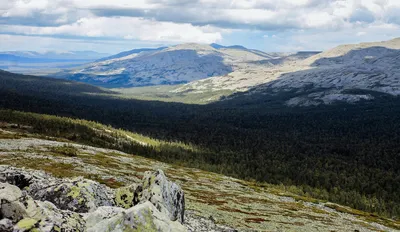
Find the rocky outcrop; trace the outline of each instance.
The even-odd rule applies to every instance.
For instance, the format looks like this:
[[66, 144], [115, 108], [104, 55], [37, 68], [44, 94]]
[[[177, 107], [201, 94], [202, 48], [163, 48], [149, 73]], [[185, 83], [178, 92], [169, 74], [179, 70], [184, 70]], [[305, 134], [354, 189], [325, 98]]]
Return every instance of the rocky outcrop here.
[[88, 232], [96, 232], [119, 231], [178, 231], [188, 231], [182, 224], [177, 221], [171, 221], [167, 215], [161, 212], [150, 202], [146, 201], [145, 203], [137, 205], [131, 208], [126, 210], [114, 207], [101, 207], [94, 212], [90, 214], [86, 220]]
[[49, 201], [55, 204], [59, 208], [63, 210], [69, 210], [80, 213], [92, 212], [101, 206], [114, 206], [113, 197], [113, 192], [105, 186], [93, 181], [80, 178], [70, 180], [68, 179], [52, 181], [53, 182], [43, 181], [35, 182], [29, 186], [28, 192], [34, 199], [44, 201]]
[[71, 231], [76, 230], [81, 231], [85, 229], [83, 220], [80, 214], [70, 211], [60, 210], [53, 204], [49, 202], [36, 201], [24, 191], [22, 191], [16, 186], [5, 183], [0, 183], [0, 197], [1, 205], [0, 209], [1, 223], [0, 225], [1, 231], [29, 231], [35, 227], [38, 231], [58, 231], [62, 230], [67, 231]]
[[184, 194], [180, 186], [168, 180], [162, 171], [160, 170], [153, 173], [151, 172], [146, 172], [143, 179], [143, 190], [140, 202], [150, 201], [156, 206], [159, 211], [164, 212], [168, 215], [170, 219], [174, 221], [179, 220], [182, 224], [184, 221], [184, 211], [185, 203]]
[[184, 195], [182, 189], [176, 184], [168, 180], [162, 171], [147, 172], [141, 183], [135, 183], [129, 186], [114, 190], [93, 181], [81, 178], [69, 179], [59, 179], [38, 171], [28, 171], [7, 166], [0, 166], [0, 231], [128, 231], [187, 231], [186, 227], [182, 225], [184, 218]]
[[142, 183], [136, 184], [118, 189], [116, 191], [115, 198], [115, 202], [117, 206], [127, 209], [140, 203], [144, 203], [149, 201], [161, 212], [167, 215], [173, 221], [179, 220], [180, 224], [184, 222], [184, 212], [185, 202], [184, 193], [180, 186], [168, 180], [162, 170], [158, 170], [154, 172], [145, 172]]
[[0, 166], [0, 181], [14, 185], [25, 191], [36, 200], [53, 202], [59, 209], [65, 210], [69, 210], [80, 213], [85, 213], [93, 211], [100, 206], [114, 206], [113, 191], [107, 187], [96, 182], [82, 178], [68, 179], [59, 179], [38, 171], [31, 172], [6, 166]]
[[121, 207], [127, 209], [132, 207], [138, 204], [140, 201], [142, 194], [142, 189], [143, 189], [141, 184], [132, 184], [132, 185], [125, 187], [120, 188], [116, 190], [115, 196], [115, 200], [116, 206]]
[[5, 218], [1, 220], [0, 221], [0, 231], [7, 232], [12, 232], [13, 228], [13, 224], [11, 220], [6, 218]]

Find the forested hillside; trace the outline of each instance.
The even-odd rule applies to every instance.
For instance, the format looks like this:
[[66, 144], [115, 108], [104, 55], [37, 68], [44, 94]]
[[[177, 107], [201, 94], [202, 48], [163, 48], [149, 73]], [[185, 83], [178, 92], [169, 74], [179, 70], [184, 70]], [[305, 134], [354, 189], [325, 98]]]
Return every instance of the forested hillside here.
[[[382, 215], [398, 218], [400, 214], [400, 118], [400, 99], [391, 96], [377, 94], [375, 100], [362, 102], [355, 104], [336, 104], [324, 106], [296, 108], [282, 107], [282, 103], [291, 97], [290, 93], [275, 96], [253, 95], [250, 100], [243, 96], [217, 103], [202, 106], [150, 101], [142, 101], [118, 98], [116, 95], [95, 87], [76, 92], [60, 91], [62, 87], [80, 85], [72, 82], [61, 81], [52, 83], [63, 86], [59, 88], [53, 87], [44, 92], [28, 82], [32, 77], [0, 72], [0, 108], [51, 114], [91, 120], [136, 132], [158, 139], [169, 141], [179, 141], [197, 149], [170, 149], [166, 152], [147, 152], [136, 150], [128, 150], [131, 152], [165, 161], [187, 165], [246, 179], [254, 179], [260, 182], [299, 186], [297, 190], [304, 195], [328, 200]], [[5, 111], [1, 111], [2, 117], [13, 118]]]

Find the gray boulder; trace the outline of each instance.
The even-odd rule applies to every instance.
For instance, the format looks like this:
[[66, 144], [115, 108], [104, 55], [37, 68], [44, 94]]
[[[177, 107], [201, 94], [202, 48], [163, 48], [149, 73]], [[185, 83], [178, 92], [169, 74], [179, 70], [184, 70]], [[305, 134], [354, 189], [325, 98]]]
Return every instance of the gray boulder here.
[[140, 202], [140, 200], [142, 197], [142, 193], [143, 189], [141, 184], [133, 184], [131, 185], [126, 187], [122, 187], [116, 190], [115, 195], [115, 202], [116, 206], [128, 209], [136, 205]]
[[47, 201], [51, 202], [56, 205], [59, 209], [68, 210], [80, 213], [84, 213], [93, 211], [100, 206], [114, 206], [113, 191], [106, 186], [105, 186], [93, 181], [81, 178], [69, 179], [59, 179], [40, 171], [25, 170], [8, 166], [0, 166], [0, 182], [7, 183], [14, 185], [27, 192], [34, 200]]
[[150, 201], [159, 211], [164, 213], [169, 216], [172, 221], [179, 220], [182, 224], [184, 221], [184, 216], [185, 200], [183, 191], [180, 186], [173, 182], [169, 181], [165, 175], [162, 170], [158, 170], [154, 172], [147, 171], [144, 176], [142, 185], [143, 189], [142, 194], [140, 198], [140, 202]]
[[70, 211], [63, 211], [59, 209], [50, 202], [35, 201], [28, 195], [16, 186], [5, 183], [0, 183], [0, 199], [1, 205], [0, 210], [0, 214], [3, 218], [0, 224], [0, 231], [12, 231], [16, 232], [23, 231], [28, 231], [34, 229], [45, 232], [65, 230], [63, 231], [80, 231], [84, 230], [84, 222], [81, 215]]
[[117, 206], [127, 209], [141, 203], [149, 201], [161, 212], [165, 213], [173, 221], [179, 220], [182, 224], [184, 221], [184, 211], [185, 203], [184, 194], [180, 186], [175, 183], [168, 180], [162, 170], [158, 170], [153, 172], [150, 171], [146, 172], [141, 183], [117, 189], [115, 195], [115, 202]]
[[12, 232], [13, 230], [13, 222], [9, 219], [5, 218], [0, 220], [0, 231], [5, 232]]
[[7, 183], [0, 183], [0, 215], [4, 218], [9, 219], [15, 223], [24, 218], [29, 217], [33, 217], [36, 213], [37, 208], [35, 203], [32, 198], [21, 191], [17, 186], [11, 185]]
[[112, 231], [116, 232], [131, 231], [162, 232], [182, 232], [188, 230], [182, 224], [177, 221], [171, 221], [168, 216], [162, 213], [151, 203], [147, 201], [147, 202], [137, 205], [127, 210], [115, 207], [100, 207], [94, 212], [89, 214], [86, 219], [86, 227], [88, 232], [105, 232]]
[[36, 231], [40, 232], [67, 231], [158, 231], [164, 232], [181, 231], [187, 231], [186, 227], [182, 225], [184, 218], [184, 208], [185, 204], [183, 191], [178, 185], [168, 180], [162, 171], [146, 172], [142, 182], [133, 184], [129, 186], [113, 190], [94, 181], [81, 178], [69, 179], [56, 178], [41, 171], [33, 171], [0, 165], [0, 232]]
[[85, 222], [82, 215], [71, 211], [58, 209], [55, 205], [50, 202], [35, 201], [37, 207], [35, 211], [35, 215], [32, 217], [27, 217], [17, 222], [14, 228], [13, 232], [26, 231], [38, 231], [42, 232], [65, 231], [85, 231]]
[[57, 180], [51, 183], [47, 181], [38, 181], [31, 184], [28, 191], [31, 196], [36, 200], [47, 201], [51, 202], [56, 205], [59, 209], [66, 210], [70, 210], [79, 213], [84, 213], [91, 212], [102, 206], [113, 206], [114, 204], [112, 190], [105, 186], [93, 181], [81, 178], [76, 178], [71, 180], [67, 179]]
[[28, 187], [33, 183], [37, 181], [44, 180], [48, 180], [55, 179], [51, 177], [51, 176], [39, 171], [28, 171], [26, 170], [13, 167], [10, 166], [0, 165], [0, 182], [4, 183], [8, 183], [16, 186], [22, 190]]

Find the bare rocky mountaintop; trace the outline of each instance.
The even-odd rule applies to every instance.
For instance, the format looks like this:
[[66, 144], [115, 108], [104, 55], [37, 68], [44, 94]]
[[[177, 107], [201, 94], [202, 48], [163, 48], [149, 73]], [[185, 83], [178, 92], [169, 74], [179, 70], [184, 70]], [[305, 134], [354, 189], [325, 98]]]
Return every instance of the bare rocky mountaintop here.
[[377, 94], [399, 95], [400, 91], [399, 81], [400, 39], [394, 39], [389, 41], [343, 45], [324, 52], [268, 53], [236, 46], [232, 47], [224, 47], [219, 45], [183, 44], [171, 47], [149, 50], [136, 50], [93, 63], [82, 68], [60, 74], [61, 77], [107, 87], [124, 87], [158, 85], [171, 85], [182, 84], [168, 90], [167, 96], [181, 95], [208, 96], [210, 102], [218, 99], [222, 92], [243, 92], [248, 95], [260, 93], [270, 95], [288, 92], [297, 92], [295, 96], [284, 103], [289, 106], [305, 106], [327, 104], [338, 102], [354, 103], [359, 101], [375, 99]]
[[[307, 57], [293, 55], [279, 59], [267, 60], [245, 68], [236, 70], [224, 76], [214, 77], [189, 83], [177, 89], [177, 92], [199, 91], [228, 89], [245, 92], [250, 95], [256, 93], [269, 94], [296, 91], [297, 96], [285, 102], [290, 106], [305, 106], [325, 104], [330, 104], [339, 101], [353, 103], [362, 100], [369, 100], [374, 99], [374, 94], [380, 94], [399, 95], [400, 91], [399, 77], [400, 47], [400, 38], [388, 41], [347, 45], [342, 45], [322, 53]], [[285, 62], [276, 62], [284, 59]]]
[[247, 49], [242, 47], [225, 47], [221, 46], [191, 43], [178, 45], [166, 48], [154, 49], [140, 49], [122, 53], [87, 65], [81, 68], [58, 74], [57, 76], [68, 79], [81, 81], [107, 87], [125, 87], [142, 86], [168, 84], [181, 84], [216, 76], [224, 76], [237, 70], [241, 70], [247, 67], [255, 66], [251, 63], [267, 60], [279, 59], [287, 54], [273, 53], [266, 53], [256, 50]]

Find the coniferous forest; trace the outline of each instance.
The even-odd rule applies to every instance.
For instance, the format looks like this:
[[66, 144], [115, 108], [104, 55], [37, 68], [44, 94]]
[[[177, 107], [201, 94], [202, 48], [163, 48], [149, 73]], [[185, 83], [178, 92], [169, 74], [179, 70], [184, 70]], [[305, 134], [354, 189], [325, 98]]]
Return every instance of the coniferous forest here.
[[[78, 119], [86, 119], [141, 134], [164, 141], [185, 143], [197, 148], [192, 150], [179, 149], [166, 143], [156, 148], [143, 148], [131, 145], [117, 146], [107, 143], [109, 147], [168, 162], [195, 167], [244, 179], [251, 179], [256, 181], [295, 187], [298, 192], [306, 196], [332, 201], [366, 211], [396, 218], [400, 217], [400, 98], [376, 94], [375, 100], [362, 102], [355, 104], [339, 104], [311, 107], [286, 107], [282, 103], [296, 92], [287, 92], [277, 96], [261, 95], [244, 96], [239, 94], [233, 98], [206, 105], [193, 105], [152, 101], [142, 101], [117, 97], [109, 91], [87, 85], [52, 79], [45, 79], [0, 72], [0, 108], [62, 116]], [[1, 111], [0, 120], [7, 120], [23, 124], [27, 117], [7, 111]], [[65, 130], [77, 129], [74, 123], [64, 124], [59, 120], [49, 120], [48, 125]], [[37, 133], [54, 133], [54, 129], [46, 131], [39, 118], [35, 122]], [[90, 139], [76, 136], [67, 138], [88, 144]], [[89, 142], [95, 144], [98, 140]]]

